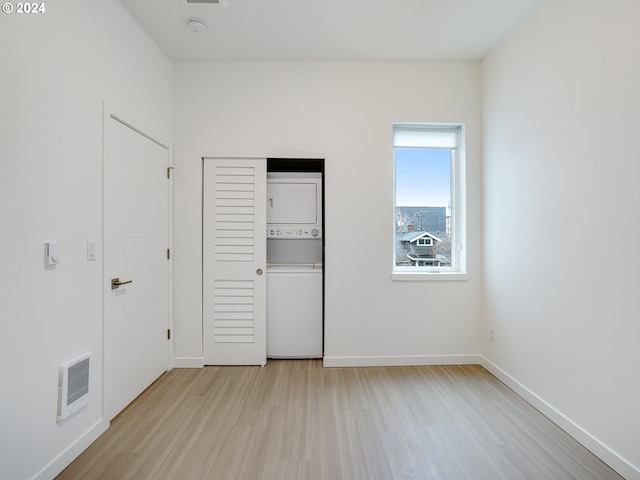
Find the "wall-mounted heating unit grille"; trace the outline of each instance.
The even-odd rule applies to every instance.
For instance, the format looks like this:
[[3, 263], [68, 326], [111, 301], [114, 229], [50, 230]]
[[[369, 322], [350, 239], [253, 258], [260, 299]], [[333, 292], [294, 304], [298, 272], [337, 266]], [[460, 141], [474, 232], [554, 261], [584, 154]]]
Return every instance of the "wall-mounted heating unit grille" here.
[[90, 353], [85, 353], [69, 360], [60, 365], [59, 371], [58, 392], [59, 390], [57, 422], [60, 422], [79, 410], [89, 402], [89, 391]]

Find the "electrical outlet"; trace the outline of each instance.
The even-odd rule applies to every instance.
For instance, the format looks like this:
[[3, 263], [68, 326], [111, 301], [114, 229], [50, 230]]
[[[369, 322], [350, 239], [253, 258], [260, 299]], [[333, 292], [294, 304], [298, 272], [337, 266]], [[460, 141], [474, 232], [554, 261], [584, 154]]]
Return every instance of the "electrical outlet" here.
[[495, 327], [490, 327], [489, 330], [489, 337], [490, 341], [495, 342]]

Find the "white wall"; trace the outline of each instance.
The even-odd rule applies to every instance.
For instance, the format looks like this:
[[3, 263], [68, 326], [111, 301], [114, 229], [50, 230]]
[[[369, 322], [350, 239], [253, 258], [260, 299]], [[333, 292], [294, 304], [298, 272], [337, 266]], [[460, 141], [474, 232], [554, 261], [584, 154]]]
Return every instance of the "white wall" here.
[[[627, 478], [640, 478], [640, 366], [638, 295], [640, 206], [640, 161], [636, 136], [640, 128], [640, 31], [636, 26], [640, 13], [640, 3], [635, 0], [541, 0], [524, 21], [483, 63], [483, 109], [485, 140], [483, 198], [485, 323], [482, 334], [485, 354], [494, 369]], [[496, 327], [495, 342], [488, 341], [489, 326]]]
[[[161, 140], [171, 144], [171, 64], [118, 1], [58, 0], [44, 3], [48, 11], [37, 15], [1, 14], [0, 19], [0, 136], [0, 251], [2, 255], [2, 273], [0, 277], [0, 385], [0, 477], [4, 479], [51, 478], [105, 427], [101, 415], [102, 351], [101, 258], [89, 263], [86, 258], [86, 240], [96, 240], [101, 251], [101, 224], [102, 99], [110, 100], [134, 112], [135, 122]], [[90, 405], [63, 424], [56, 424], [58, 364], [84, 351], [92, 352]], [[44, 270], [43, 242], [56, 239], [61, 245], [62, 263], [55, 270]]]
[[[386, 63], [176, 63], [174, 67], [175, 213], [175, 366], [202, 365], [201, 198], [202, 156], [297, 157], [325, 158], [326, 269], [325, 334], [326, 355], [335, 362], [376, 363], [448, 361], [441, 357], [480, 354], [480, 108], [478, 63]], [[468, 196], [468, 282], [391, 283], [393, 202], [392, 123], [401, 121], [464, 122], [467, 128]]]

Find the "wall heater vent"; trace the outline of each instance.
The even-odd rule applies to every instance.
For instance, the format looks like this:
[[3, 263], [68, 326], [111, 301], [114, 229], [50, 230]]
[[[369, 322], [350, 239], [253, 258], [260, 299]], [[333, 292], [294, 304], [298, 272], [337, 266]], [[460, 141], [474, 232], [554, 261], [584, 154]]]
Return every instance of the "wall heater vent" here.
[[89, 402], [89, 391], [90, 353], [85, 353], [69, 360], [60, 365], [59, 370], [58, 389], [59, 393], [58, 404], [57, 421], [60, 422], [76, 412]]

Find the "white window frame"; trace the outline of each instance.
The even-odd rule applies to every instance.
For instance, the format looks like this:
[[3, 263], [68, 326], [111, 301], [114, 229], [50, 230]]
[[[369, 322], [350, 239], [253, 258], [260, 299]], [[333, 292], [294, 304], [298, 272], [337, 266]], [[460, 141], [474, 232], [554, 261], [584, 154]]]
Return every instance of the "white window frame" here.
[[[393, 248], [391, 257], [393, 281], [463, 281], [468, 279], [467, 270], [466, 250], [464, 246], [466, 241], [466, 225], [465, 130], [464, 124], [453, 123], [393, 123], [393, 203], [392, 242]], [[396, 168], [396, 149], [405, 149], [407, 148], [419, 148], [432, 149], [443, 148], [452, 151], [451, 174], [451, 266], [432, 267], [420, 266], [396, 266], [396, 180], [395, 176]], [[430, 134], [437, 134], [438, 131], [455, 132], [456, 143], [453, 147], [439, 144], [429, 139]], [[428, 134], [421, 136], [423, 132]]]

